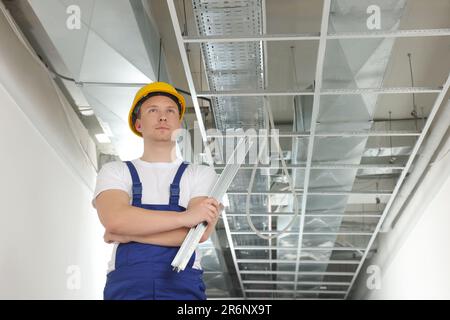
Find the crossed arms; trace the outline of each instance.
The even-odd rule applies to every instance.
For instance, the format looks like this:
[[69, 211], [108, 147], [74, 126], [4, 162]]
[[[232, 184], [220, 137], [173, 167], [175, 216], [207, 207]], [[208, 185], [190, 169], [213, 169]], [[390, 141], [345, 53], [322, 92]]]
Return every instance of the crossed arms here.
[[102, 224], [105, 228], [104, 240], [108, 243], [117, 242], [124, 243], [132, 241], [157, 245], [175, 247], [181, 245], [190, 229], [200, 223], [206, 221], [208, 226], [200, 242], [205, 242], [213, 231], [218, 220], [219, 214], [223, 206], [214, 199], [206, 197], [197, 197], [190, 200], [186, 211], [181, 212], [149, 210], [132, 206], [129, 203], [130, 199], [128, 194], [121, 190], [114, 190], [102, 191], [96, 198], [96, 206], [99, 217]]

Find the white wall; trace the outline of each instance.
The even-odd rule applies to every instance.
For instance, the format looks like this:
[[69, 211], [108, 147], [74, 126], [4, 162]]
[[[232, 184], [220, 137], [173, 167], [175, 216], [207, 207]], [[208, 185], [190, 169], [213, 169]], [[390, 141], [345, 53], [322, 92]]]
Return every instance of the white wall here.
[[[410, 201], [405, 208], [399, 220], [391, 231], [381, 236], [377, 254], [362, 267], [360, 277], [357, 283], [355, 293], [350, 296], [355, 299], [450, 299], [450, 202], [450, 138], [446, 142]], [[373, 280], [373, 274], [368, 274], [366, 270], [369, 265], [376, 265], [380, 267], [380, 289], [369, 290], [367, 284], [368, 275]]]
[[[95, 182], [96, 172], [95, 145], [66, 101], [62, 100], [43, 66], [35, 60], [10, 27], [3, 11], [0, 11], [0, 36], [2, 44], [0, 48], [0, 210], [0, 299], [91, 299], [102, 298], [109, 247], [103, 243], [103, 232], [95, 211], [91, 206], [90, 202]], [[79, 270], [80, 288], [76, 288]], [[69, 269], [73, 264], [76, 269]]]

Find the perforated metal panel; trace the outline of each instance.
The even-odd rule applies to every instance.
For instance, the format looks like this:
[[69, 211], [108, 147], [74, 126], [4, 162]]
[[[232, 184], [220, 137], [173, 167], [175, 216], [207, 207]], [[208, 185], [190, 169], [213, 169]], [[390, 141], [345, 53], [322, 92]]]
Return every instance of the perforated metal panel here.
[[[262, 46], [260, 42], [241, 43], [206, 43], [201, 45], [203, 54], [208, 82], [210, 89], [215, 91], [238, 90], [251, 90], [263, 88], [263, 73]], [[200, 36], [217, 36], [229, 34], [262, 34], [261, 2], [256, 0], [248, 1], [209, 1], [193, 0], [193, 8]], [[262, 98], [244, 97], [221, 97], [213, 99], [214, 114], [217, 128], [222, 131], [232, 128], [264, 128], [264, 119], [262, 111]]]

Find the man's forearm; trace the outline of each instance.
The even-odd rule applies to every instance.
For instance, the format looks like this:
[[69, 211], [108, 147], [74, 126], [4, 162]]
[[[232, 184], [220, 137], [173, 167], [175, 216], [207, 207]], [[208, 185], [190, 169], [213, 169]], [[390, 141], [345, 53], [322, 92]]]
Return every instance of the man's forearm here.
[[[146, 235], [135, 236], [119, 235], [110, 235], [110, 239], [114, 241], [122, 242], [128, 242], [132, 241], [142, 243], [164, 246], [175, 247], [181, 246], [187, 235], [190, 229], [188, 228], [181, 228], [173, 230], [154, 234]], [[216, 219], [215, 222], [208, 225], [200, 241], [203, 242], [207, 240], [214, 230], [217, 223]]]
[[111, 233], [132, 236], [148, 236], [154, 234], [162, 233], [182, 228], [184, 227], [180, 218], [180, 212], [167, 211], [151, 210], [130, 206], [124, 206], [117, 214], [117, 218], [115, 222], [115, 225], [108, 230]]
[[[190, 229], [188, 228], [181, 228], [179, 229], [173, 230], [156, 234], [149, 235], [145, 236], [135, 236], [129, 237], [130, 241], [150, 244], [164, 246], [174, 247], [181, 246], [187, 235]], [[209, 224], [202, 237], [201, 242], [203, 242], [207, 240], [214, 230], [217, 223], [216, 219], [215, 223]]]
[[[150, 244], [165, 246], [174, 247], [181, 246], [187, 235], [190, 229], [186, 227], [176, 228], [177, 229], [167, 230], [162, 232], [149, 234], [150, 233], [142, 234], [127, 234], [127, 238], [131, 241]], [[214, 230], [218, 217], [215, 221], [209, 224], [205, 232], [200, 241], [201, 242], [206, 241]], [[187, 208], [189, 210], [195, 202], [189, 204]], [[203, 199], [199, 198], [195, 201], [200, 201]]]
[[[180, 246], [183, 242], [189, 230], [183, 223], [184, 220], [179, 218], [185, 213], [166, 211], [149, 210], [131, 206], [125, 206], [117, 210], [116, 217], [121, 217], [115, 221], [115, 226], [106, 228], [106, 235], [108, 235], [110, 241], [127, 242], [131, 241], [166, 246]], [[200, 242], [206, 241], [214, 230], [218, 217], [212, 222], [210, 222]], [[188, 211], [197, 202], [204, 200], [198, 197], [188, 205]]]
[[159, 233], [155, 234], [140, 236], [132, 236], [128, 237], [130, 241], [149, 244], [164, 246], [173, 247], [178, 247], [182, 244], [188, 233], [190, 229], [188, 228], [180, 228], [173, 230]]
[[[133, 236], [129, 236], [115, 235], [117, 237], [116, 241], [121, 242], [124, 238], [128, 242], [132, 241], [141, 243], [172, 247], [177, 247], [181, 246], [185, 239], [190, 229], [188, 228], [182, 228], [178, 229], [149, 235]], [[208, 226], [203, 235], [200, 242], [206, 241], [214, 230], [215, 223]]]

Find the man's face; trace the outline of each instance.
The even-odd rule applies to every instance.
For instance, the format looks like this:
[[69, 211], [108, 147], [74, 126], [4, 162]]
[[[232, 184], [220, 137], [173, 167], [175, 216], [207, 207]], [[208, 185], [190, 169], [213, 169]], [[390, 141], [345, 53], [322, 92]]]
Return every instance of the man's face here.
[[149, 138], [156, 141], [170, 141], [172, 138], [172, 133], [181, 127], [181, 123], [180, 116], [177, 104], [171, 99], [165, 96], [155, 96], [146, 100], [142, 105], [140, 111], [140, 118], [136, 120], [135, 125], [136, 129], [140, 132], [144, 138]]

